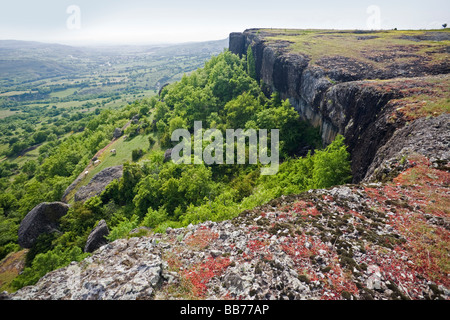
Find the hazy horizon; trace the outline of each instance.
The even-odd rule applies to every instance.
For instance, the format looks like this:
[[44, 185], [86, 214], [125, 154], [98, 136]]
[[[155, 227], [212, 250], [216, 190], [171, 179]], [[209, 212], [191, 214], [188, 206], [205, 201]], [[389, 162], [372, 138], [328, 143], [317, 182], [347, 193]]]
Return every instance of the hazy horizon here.
[[362, 1], [348, 0], [337, 3], [327, 0], [321, 2], [278, 0], [275, 7], [272, 1], [239, 1], [233, 0], [217, 3], [201, 0], [187, 2], [178, 0], [154, 1], [132, 0], [128, 1], [46, 0], [36, 2], [18, 0], [2, 3], [0, 13], [0, 40], [20, 40], [73, 45], [96, 45], [167, 44], [219, 40], [226, 39], [230, 32], [241, 31], [250, 28], [340, 29], [440, 29], [444, 23], [450, 23], [450, 2], [441, 0], [419, 1]]

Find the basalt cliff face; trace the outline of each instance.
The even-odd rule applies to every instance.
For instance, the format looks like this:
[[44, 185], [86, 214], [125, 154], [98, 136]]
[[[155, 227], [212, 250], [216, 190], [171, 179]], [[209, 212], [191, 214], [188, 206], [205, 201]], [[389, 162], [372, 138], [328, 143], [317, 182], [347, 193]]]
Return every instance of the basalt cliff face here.
[[[328, 145], [338, 133], [344, 135], [352, 157], [352, 169], [355, 182], [371, 178], [366, 174], [380, 148], [389, 144], [389, 140], [397, 129], [423, 115], [412, 112], [402, 112], [400, 102], [413, 96], [416, 101], [429, 100], [429, 96], [442, 96], [441, 86], [448, 86], [449, 82], [450, 61], [448, 57], [449, 49], [450, 32], [400, 32], [395, 31], [371, 32], [356, 31], [352, 32], [293, 30], [252, 29], [239, 33], [231, 33], [229, 39], [229, 51], [244, 57], [250, 45], [255, 59], [256, 78], [269, 92], [278, 91], [283, 99], [289, 99], [301, 116], [315, 126], [320, 126], [323, 142]], [[444, 96], [448, 94], [448, 89], [444, 89]], [[449, 127], [443, 126], [442, 133]]]
[[243, 212], [231, 221], [207, 222], [178, 229], [169, 229], [162, 235], [136, 230], [126, 239], [120, 239], [102, 246], [81, 262], [50, 272], [36, 284], [2, 297], [9, 299], [326, 299], [450, 299], [450, 250], [449, 188], [450, 180], [449, 160], [450, 126], [449, 103], [449, 32], [355, 32], [280, 30], [248, 30], [230, 35], [230, 50], [244, 57], [250, 45], [255, 58], [256, 77], [269, 93], [277, 90], [284, 99], [288, 98], [304, 119], [321, 128], [323, 142], [330, 143], [338, 133], [343, 134], [351, 152], [355, 183], [323, 190], [313, 190], [297, 195], [283, 196], [255, 209]]

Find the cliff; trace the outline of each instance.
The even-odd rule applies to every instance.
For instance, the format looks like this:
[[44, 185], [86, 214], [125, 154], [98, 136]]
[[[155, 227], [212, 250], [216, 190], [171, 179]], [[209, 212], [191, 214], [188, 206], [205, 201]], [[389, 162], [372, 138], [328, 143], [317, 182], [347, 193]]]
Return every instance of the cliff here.
[[[343, 134], [352, 156], [352, 169], [355, 183], [371, 177], [366, 174], [380, 148], [385, 145], [390, 145], [389, 140], [395, 131], [418, 118], [438, 115], [449, 111], [448, 96], [450, 62], [448, 58], [450, 39], [449, 30], [439, 31], [355, 31], [252, 29], [239, 33], [231, 33], [229, 39], [229, 50], [244, 57], [250, 45], [255, 59], [256, 77], [268, 92], [278, 91], [284, 99], [288, 99], [302, 117], [320, 128], [324, 144], [330, 143], [338, 133]], [[444, 126], [441, 133], [448, 129]]]

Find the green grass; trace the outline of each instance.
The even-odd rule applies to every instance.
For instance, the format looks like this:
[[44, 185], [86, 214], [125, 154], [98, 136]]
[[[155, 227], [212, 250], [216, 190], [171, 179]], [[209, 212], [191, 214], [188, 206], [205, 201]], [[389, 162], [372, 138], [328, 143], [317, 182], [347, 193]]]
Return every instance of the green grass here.
[[[412, 54], [427, 57], [431, 57], [431, 62], [438, 62], [449, 58], [444, 48], [450, 45], [450, 41], [434, 41], [430, 40], [414, 41], [409, 37], [414, 37], [421, 36], [426, 33], [425, 31], [411, 30], [393, 30], [362, 33], [351, 31], [315, 30], [261, 29], [263, 38], [270, 43], [274, 43], [278, 41], [286, 41], [290, 42], [289, 51], [293, 53], [302, 53], [308, 55], [313, 63], [317, 62], [320, 58], [328, 56], [342, 56], [361, 60], [367, 63], [384, 66], [393, 62], [392, 59], [398, 62], [411, 60], [413, 57], [407, 54]], [[378, 59], [379, 61], [374, 60], [379, 56], [393, 51], [393, 48], [396, 52], [403, 51], [405, 55], [396, 56], [391, 59]], [[449, 33], [450, 29], [436, 30]]]
[[53, 97], [63, 98], [73, 94], [74, 92], [78, 90], [78, 88], [68, 88], [68, 89], [60, 91], [58, 91], [50, 93], [50, 96]]
[[[124, 140], [123, 136], [121, 137], [106, 148], [102, 155], [99, 158], [100, 164], [95, 167], [90, 166], [88, 175], [83, 180], [80, 186], [86, 185], [92, 178], [94, 176], [101, 171], [109, 167], [120, 165], [126, 162], [130, 162], [133, 160], [131, 158], [132, 150], [140, 148], [148, 152], [144, 156], [140, 160], [147, 159], [149, 155], [148, 151], [149, 147], [148, 137], [154, 134], [150, 134], [146, 135], [139, 135], [130, 140]], [[155, 145], [151, 150], [154, 151], [159, 149], [159, 145]], [[115, 155], [110, 152], [112, 149], [116, 149], [116, 153]]]
[[13, 115], [19, 112], [20, 111], [12, 111], [8, 109], [3, 109], [1, 110], [0, 111], [0, 119], [2, 119]]

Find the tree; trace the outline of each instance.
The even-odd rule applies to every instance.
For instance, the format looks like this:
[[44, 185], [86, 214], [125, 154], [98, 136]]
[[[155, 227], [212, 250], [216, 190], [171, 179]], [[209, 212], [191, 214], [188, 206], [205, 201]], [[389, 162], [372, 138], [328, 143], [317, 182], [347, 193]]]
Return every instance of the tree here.
[[255, 60], [252, 49], [251, 45], [249, 45], [247, 51], [247, 69], [248, 75], [254, 79], [256, 79], [256, 69]]
[[143, 150], [139, 148], [137, 149], [132, 150], [132, 161], [136, 162], [138, 160], [143, 156]]
[[224, 108], [226, 113], [226, 120], [227, 128], [234, 129], [245, 128], [246, 122], [252, 119], [261, 107], [259, 103], [254, 96], [244, 91], [244, 93], [232, 100], [227, 103]]
[[445, 23], [441, 26], [445, 29], [447, 27], [447, 23]]
[[349, 159], [349, 154], [344, 143], [344, 138], [342, 135], [338, 135], [333, 142], [323, 150], [316, 151], [313, 157], [314, 162], [312, 176], [313, 188], [325, 188], [346, 183], [351, 180], [351, 169]]

